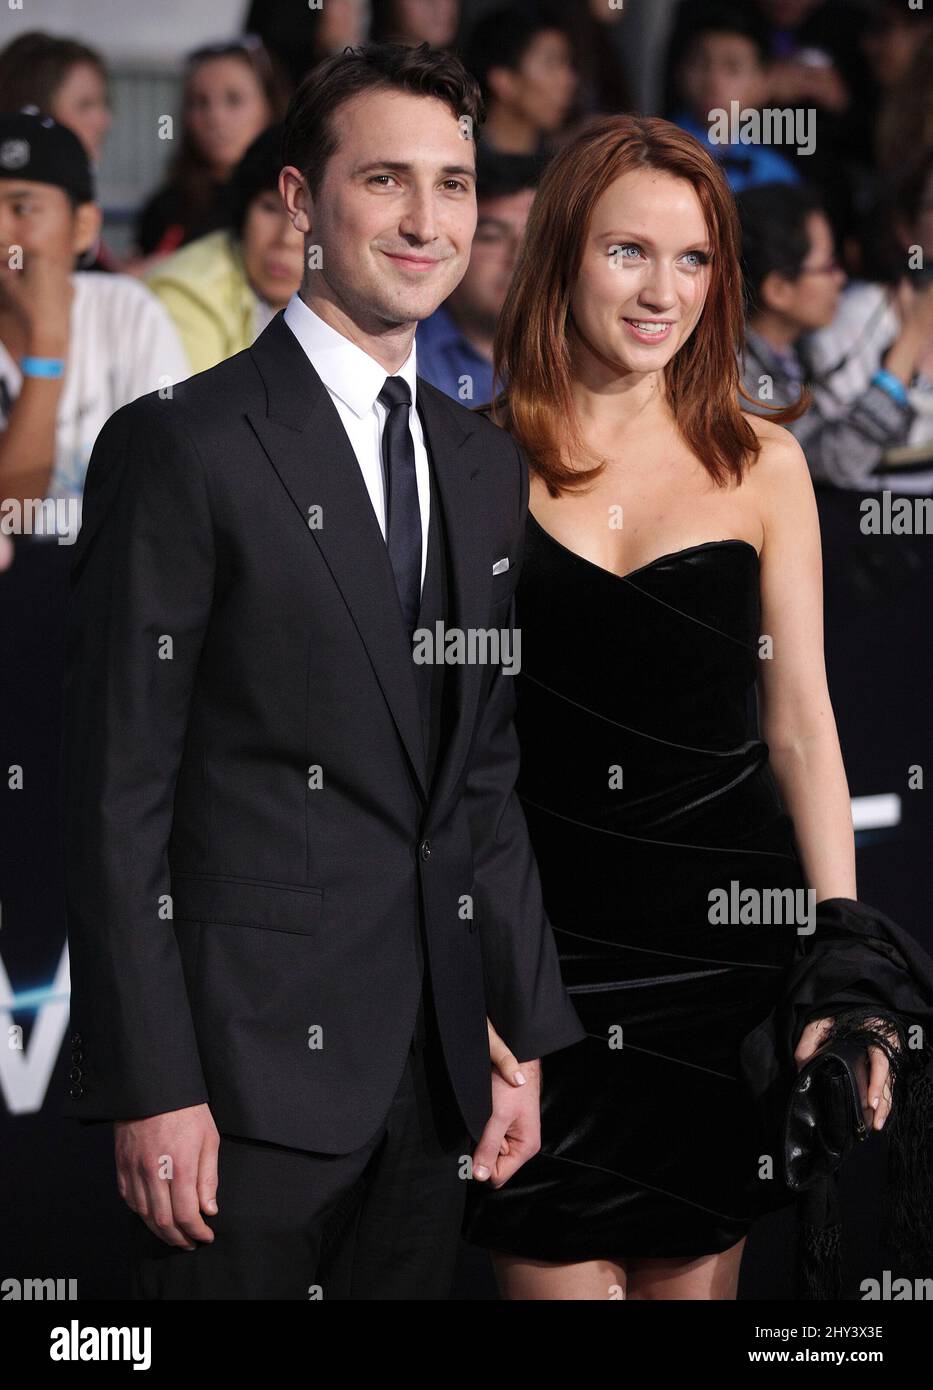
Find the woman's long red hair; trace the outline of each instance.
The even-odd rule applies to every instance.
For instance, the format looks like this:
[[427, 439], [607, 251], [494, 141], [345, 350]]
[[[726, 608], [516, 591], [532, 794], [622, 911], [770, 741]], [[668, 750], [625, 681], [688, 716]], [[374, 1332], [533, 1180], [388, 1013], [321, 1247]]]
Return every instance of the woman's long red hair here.
[[[665, 368], [666, 396], [680, 434], [719, 485], [742, 478], [745, 467], [760, 451], [758, 437], [738, 405], [741, 388], [738, 355], [744, 343], [743, 287], [740, 266], [740, 229], [732, 193], [718, 164], [694, 138], [666, 120], [620, 115], [594, 118], [551, 160], [535, 197], [513, 279], [499, 319], [494, 346], [494, 377], [507, 385], [490, 412], [491, 418], [511, 431], [553, 496], [593, 480], [606, 465], [602, 460], [587, 468], [573, 467], [567, 459], [590, 459], [581, 439], [572, 396], [568, 322], [571, 299], [595, 205], [605, 190], [620, 176], [641, 168], [656, 169], [690, 182], [705, 214], [711, 249], [711, 277], [706, 301], [695, 330]], [[807, 405], [802, 399], [769, 415], [779, 421], [796, 418]]]

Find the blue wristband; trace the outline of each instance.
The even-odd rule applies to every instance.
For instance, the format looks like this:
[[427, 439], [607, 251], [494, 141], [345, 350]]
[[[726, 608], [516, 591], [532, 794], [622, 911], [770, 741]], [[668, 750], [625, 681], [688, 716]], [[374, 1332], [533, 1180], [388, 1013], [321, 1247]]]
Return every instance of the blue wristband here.
[[888, 371], [882, 369], [875, 372], [871, 380], [872, 384], [879, 386], [900, 405], [908, 405], [907, 389], [899, 379]]
[[65, 359], [57, 358], [33, 356], [25, 356], [20, 359], [20, 369], [23, 375], [27, 376], [52, 379], [59, 378], [63, 375], [65, 367]]

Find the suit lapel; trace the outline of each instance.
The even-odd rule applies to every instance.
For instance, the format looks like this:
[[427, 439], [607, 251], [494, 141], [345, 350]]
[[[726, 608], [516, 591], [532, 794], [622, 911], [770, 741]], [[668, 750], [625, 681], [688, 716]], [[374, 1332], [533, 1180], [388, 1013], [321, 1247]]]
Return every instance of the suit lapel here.
[[[279, 311], [250, 349], [265, 382], [268, 395], [267, 412], [247, 410], [247, 417], [273, 467], [302, 518], [311, 544], [317, 545], [351, 613], [416, 776], [423, 797], [427, 799], [427, 780], [420, 714], [411, 655], [395, 593], [395, 584], [387, 549], [357, 459], [332, 400]], [[318, 508], [321, 522], [314, 528], [308, 522]]]
[[[419, 704], [412, 659], [395, 594], [394, 579], [388, 554], [357, 459], [329, 394], [279, 311], [249, 350], [266, 384], [267, 412], [249, 410], [246, 415], [271, 463], [326, 562], [357, 627], [425, 799], [429, 799]], [[486, 526], [479, 478], [484, 464], [471, 422], [440, 392], [419, 378], [417, 400], [446, 529], [453, 591], [449, 624], [467, 630], [487, 625], [492, 567], [481, 539]], [[483, 671], [476, 663], [450, 666], [454, 706], [450, 737], [440, 753], [430, 801], [436, 810], [452, 793], [468, 753]], [[307, 527], [312, 508], [320, 508], [321, 526]]]

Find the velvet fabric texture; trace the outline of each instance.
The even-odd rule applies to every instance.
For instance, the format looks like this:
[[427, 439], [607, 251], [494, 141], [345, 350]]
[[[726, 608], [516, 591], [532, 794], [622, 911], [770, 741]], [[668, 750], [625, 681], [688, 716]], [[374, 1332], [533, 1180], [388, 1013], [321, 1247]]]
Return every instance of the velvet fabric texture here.
[[[619, 577], [564, 547], [529, 515], [515, 617], [522, 636], [516, 722], [523, 757], [518, 788], [541, 873], [546, 909], [555, 931], [564, 981], [587, 1031], [586, 1039], [543, 1059], [542, 1150], [499, 1189], [470, 1183], [464, 1232], [471, 1243], [540, 1259], [564, 1261], [641, 1256], [695, 1256], [724, 1250], [740, 1240], [760, 1213], [793, 1200], [783, 1183], [777, 1141], [768, 1131], [740, 1066], [742, 1041], [773, 1013], [805, 938], [806, 884], [753, 710], [760, 637], [759, 563], [754, 546], [737, 539], [718, 540], [685, 548]], [[710, 897], [719, 892], [733, 907], [718, 914]], [[770, 890], [784, 891], [778, 922]], [[744, 893], [741, 920], [733, 908]]]

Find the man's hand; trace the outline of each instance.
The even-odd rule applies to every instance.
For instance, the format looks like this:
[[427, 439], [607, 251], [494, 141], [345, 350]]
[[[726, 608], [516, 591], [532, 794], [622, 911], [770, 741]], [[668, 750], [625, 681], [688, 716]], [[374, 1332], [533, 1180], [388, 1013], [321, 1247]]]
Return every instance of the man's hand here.
[[516, 1086], [505, 1080], [495, 1068], [492, 1073], [493, 1112], [485, 1127], [473, 1156], [473, 1177], [480, 1181], [488, 1181], [493, 1188], [501, 1187], [520, 1167], [540, 1149], [540, 1059], [519, 1064], [526, 1082]]
[[850, 104], [851, 99], [848, 87], [836, 67], [830, 63], [819, 65], [803, 63], [795, 59], [787, 59], [772, 63], [768, 70], [767, 83], [769, 100], [777, 104], [795, 105], [810, 101], [835, 113], [844, 112]]
[[71, 308], [74, 292], [70, 277], [71, 269], [67, 262], [53, 258], [43, 252], [31, 250], [25, 255], [23, 269], [12, 269], [0, 253], [0, 305], [18, 321], [29, 352], [38, 355], [65, 356], [69, 345]]
[[114, 1122], [115, 1152], [118, 1190], [129, 1207], [140, 1216], [153, 1234], [168, 1244], [191, 1250], [196, 1248], [194, 1241], [213, 1242], [214, 1233], [201, 1217], [201, 1212], [215, 1216], [217, 1205], [219, 1135], [207, 1104], [201, 1104], [136, 1120]]

